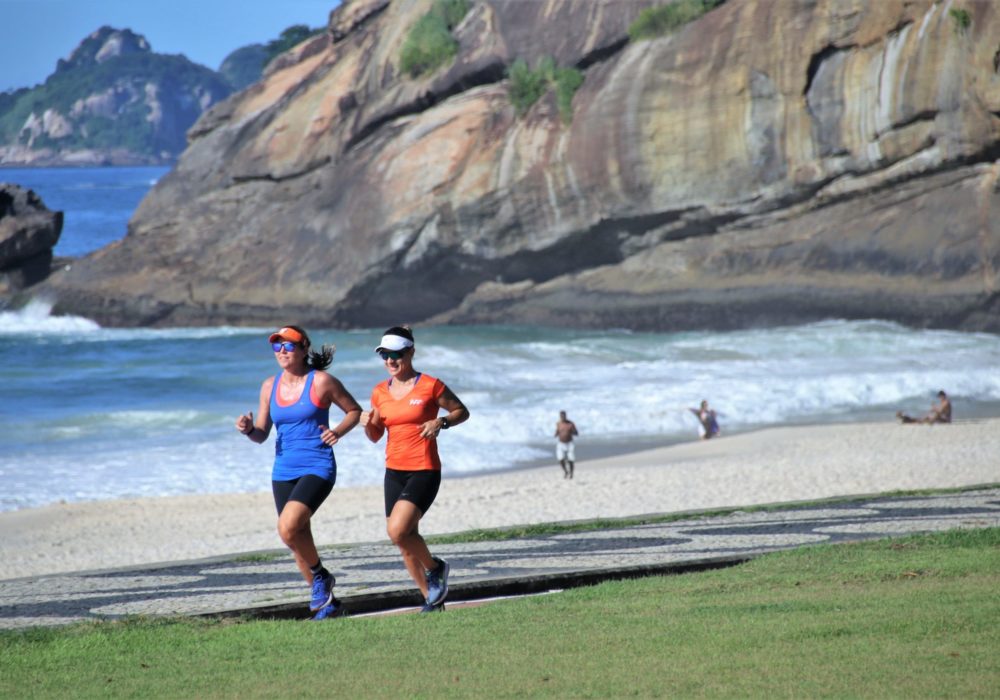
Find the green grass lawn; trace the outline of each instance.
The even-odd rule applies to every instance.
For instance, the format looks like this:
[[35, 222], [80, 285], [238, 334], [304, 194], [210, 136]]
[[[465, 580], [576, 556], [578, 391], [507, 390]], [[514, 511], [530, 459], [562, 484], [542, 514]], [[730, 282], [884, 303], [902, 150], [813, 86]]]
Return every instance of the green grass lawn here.
[[730, 569], [605, 584], [553, 594], [433, 614], [340, 619], [327, 622], [139, 619], [0, 633], [0, 697], [471, 697], [746, 697], [997, 698], [1000, 694], [1000, 529], [993, 528], [843, 545], [810, 547], [769, 555]]

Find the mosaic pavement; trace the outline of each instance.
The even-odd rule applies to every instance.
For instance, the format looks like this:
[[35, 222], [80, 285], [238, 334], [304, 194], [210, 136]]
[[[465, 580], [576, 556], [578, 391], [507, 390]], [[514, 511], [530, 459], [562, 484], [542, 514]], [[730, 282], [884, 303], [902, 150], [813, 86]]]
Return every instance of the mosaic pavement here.
[[[433, 552], [451, 563], [450, 601], [553, 590], [615, 578], [681, 572], [736, 564], [765, 553], [804, 545], [854, 541], [952, 529], [1000, 526], [1000, 487], [955, 493], [909, 497], [875, 497], [766, 511], [736, 512], [722, 516], [696, 516], [668, 523], [498, 541], [432, 546]], [[247, 614], [272, 617], [301, 618], [307, 614], [308, 592], [289, 554], [272, 552], [139, 567], [126, 570], [97, 571], [0, 581], [0, 629], [145, 615]], [[356, 614], [416, 605], [421, 602], [395, 548], [387, 542], [320, 548], [324, 562], [337, 578], [336, 594], [349, 611]]]

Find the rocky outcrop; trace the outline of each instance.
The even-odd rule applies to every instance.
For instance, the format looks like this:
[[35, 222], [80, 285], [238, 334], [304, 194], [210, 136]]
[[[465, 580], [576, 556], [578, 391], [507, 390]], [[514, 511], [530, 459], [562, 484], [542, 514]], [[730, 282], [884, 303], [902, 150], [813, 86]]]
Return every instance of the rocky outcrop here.
[[220, 75], [181, 56], [155, 55], [145, 38], [128, 30], [103, 27], [86, 38], [67, 59], [60, 59], [55, 73], [41, 87], [20, 91], [0, 107], [0, 165], [56, 166], [61, 165], [123, 165], [172, 163], [186, 146], [186, 131], [207, 108], [229, 95], [233, 90]]
[[621, 262], [538, 283], [530, 281], [512, 284], [486, 283], [437, 321], [470, 323], [501, 322], [564, 326], [569, 318], [574, 324], [647, 330], [670, 328], [737, 328], [805, 322], [823, 318], [885, 318], [912, 325], [1000, 330], [1000, 299], [996, 288], [1000, 248], [991, 220], [998, 212], [993, 189], [997, 174], [997, 165], [980, 165], [939, 172], [887, 189], [813, 208], [803, 207], [792, 216], [786, 210], [756, 217], [753, 225], [743, 220], [719, 226], [712, 234], [665, 241]]
[[12, 295], [45, 279], [51, 271], [53, 259], [53, 249], [60, 237], [63, 221], [63, 213], [50, 211], [36, 193], [13, 184], [0, 182], [0, 295]]
[[151, 47], [145, 38], [128, 29], [120, 30], [104, 26], [85, 38], [74, 50], [67, 59], [58, 59], [56, 73], [63, 73], [91, 67], [124, 55], [151, 53]]
[[[995, 226], [1000, 90], [1000, 8], [989, 2], [820, 0], [808, 3], [730, 0], [663, 39], [631, 43], [626, 28], [651, 1], [479, 0], [453, 32], [461, 47], [453, 64], [415, 81], [399, 71], [399, 48], [430, 0], [356, 0], [334, 11], [327, 36], [281, 58], [260, 82], [210, 109], [189, 132], [191, 146], [135, 213], [128, 237], [52, 278], [62, 309], [121, 324], [271, 323], [291, 318], [326, 326], [378, 326], [401, 321], [545, 323], [663, 329], [798, 322], [831, 316], [891, 318], [913, 324], [999, 330], [1000, 236]], [[551, 91], [522, 117], [511, 107], [506, 69], [518, 57], [533, 65], [542, 55], [585, 72], [568, 125], [560, 117]]]

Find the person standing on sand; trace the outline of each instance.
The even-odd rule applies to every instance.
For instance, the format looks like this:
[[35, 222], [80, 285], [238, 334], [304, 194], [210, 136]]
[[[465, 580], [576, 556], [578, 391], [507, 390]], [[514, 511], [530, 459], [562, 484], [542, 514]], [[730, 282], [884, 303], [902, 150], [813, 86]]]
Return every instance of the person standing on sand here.
[[[252, 411], [236, 419], [236, 429], [258, 445], [268, 438], [272, 425], [276, 427], [275, 457], [272, 473], [272, 490], [278, 515], [278, 534], [293, 553], [297, 566], [312, 589], [310, 608], [316, 620], [340, 616], [344, 610], [332, 593], [336, 578], [323, 566], [315, 545], [311, 529], [311, 518], [331, 492], [335, 482], [337, 467], [332, 447], [358, 423], [362, 411], [359, 405], [338, 379], [324, 371], [332, 362], [334, 347], [323, 345], [319, 352], [313, 351], [306, 331], [300, 327], [289, 325], [270, 335], [269, 339], [280, 371], [276, 376], [265, 379], [260, 388], [258, 415], [255, 422]], [[329, 428], [329, 407], [334, 404], [346, 414], [336, 427]]]
[[701, 439], [706, 440], [718, 436], [721, 432], [717, 419], [717, 415], [715, 410], [709, 408], [708, 400], [703, 400], [698, 409], [692, 408], [687, 409], [695, 415], [699, 422], [699, 432]]
[[[441, 463], [437, 448], [437, 439], [442, 431], [466, 421], [470, 414], [458, 397], [440, 380], [415, 370], [413, 366], [415, 347], [413, 334], [408, 327], [395, 326], [385, 331], [375, 351], [382, 359], [389, 376], [388, 380], [377, 385], [372, 392], [370, 409], [362, 412], [360, 421], [368, 438], [376, 444], [387, 431], [384, 489], [387, 534], [401, 552], [405, 567], [426, 600], [421, 612], [441, 611], [448, 592], [449, 563], [432, 555], [419, 532], [419, 522], [435, 500], [441, 481]], [[437, 416], [442, 409], [448, 412], [445, 416]]]
[[575, 424], [568, 419], [565, 411], [560, 411], [559, 418], [555, 428], [556, 446], [556, 457], [563, 470], [565, 479], [572, 479], [574, 475], [575, 451], [573, 438], [579, 434]]
[[952, 406], [950, 401], [945, 392], [942, 390], [937, 393], [938, 402], [932, 406], [927, 415], [919, 419], [911, 417], [901, 412], [897, 412], [897, 417], [902, 423], [907, 424], [919, 423], [920, 424], [946, 424], [952, 422]]

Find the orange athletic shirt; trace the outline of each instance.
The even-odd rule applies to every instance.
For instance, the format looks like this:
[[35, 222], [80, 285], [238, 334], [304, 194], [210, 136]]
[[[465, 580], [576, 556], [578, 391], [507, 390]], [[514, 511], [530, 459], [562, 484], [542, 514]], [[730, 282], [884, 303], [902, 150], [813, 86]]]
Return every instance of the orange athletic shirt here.
[[378, 410], [388, 433], [386, 448], [386, 468], [405, 471], [440, 470], [441, 464], [438, 453], [436, 440], [423, 438], [420, 434], [423, 423], [437, 418], [440, 408], [437, 401], [444, 392], [445, 386], [440, 380], [425, 374], [421, 374], [410, 392], [398, 400], [390, 394], [388, 381], [376, 385], [371, 395], [371, 405]]

